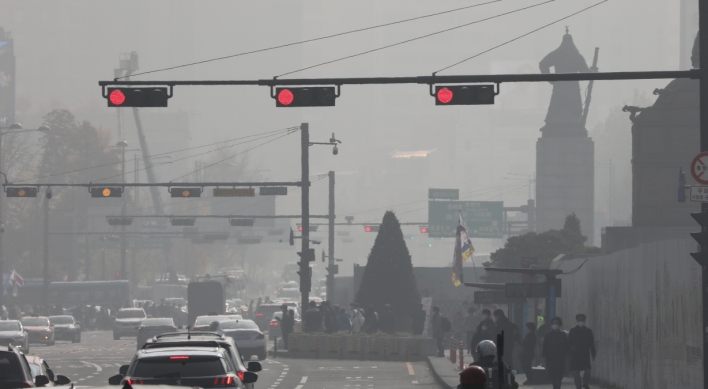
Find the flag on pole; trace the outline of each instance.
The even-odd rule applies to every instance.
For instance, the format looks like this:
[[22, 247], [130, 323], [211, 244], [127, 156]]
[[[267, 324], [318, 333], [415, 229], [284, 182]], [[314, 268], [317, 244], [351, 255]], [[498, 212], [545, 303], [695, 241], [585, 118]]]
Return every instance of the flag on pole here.
[[463, 263], [472, 256], [474, 249], [471, 241], [467, 235], [462, 218], [461, 214], [460, 214], [457, 228], [452, 270], [452, 281], [455, 286], [460, 286], [464, 282], [463, 277]]
[[10, 276], [10, 280], [12, 281], [14, 285], [21, 287], [24, 286], [24, 281], [22, 277], [19, 273], [14, 270], [13, 270]]

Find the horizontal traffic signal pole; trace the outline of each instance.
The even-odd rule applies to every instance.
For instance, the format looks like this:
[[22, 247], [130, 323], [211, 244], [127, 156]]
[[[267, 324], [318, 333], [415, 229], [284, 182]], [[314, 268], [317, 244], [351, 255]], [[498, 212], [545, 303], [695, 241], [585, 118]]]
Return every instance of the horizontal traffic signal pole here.
[[[141, 218], [214, 218], [237, 219], [247, 219], [251, 218], [256, 219], [278, 219], [285, 218], [298, 219], [303, 217], [300, 215], [127, 215], [125, 216], [106, 216], [109, 217], [118, 217]], [[310, 218], [315, 218], [328, 219], [330, 215], [309, 215]]]
[[186, 188], [221, 187], [260, 187], [283, 186], [291, 186], [298, 187], [302, 186], [302, 182], [201, 182], [197, 183], [191, 182], [177, 182], [155, 183], [125, 183], [122, 182], [118, 183], [42, 183], [22, 184], [2, 183], [3, 188], [21, 188], [31, 187], [35, 188], [46, 187], [84, 187], [88, 188], [139, 187], [151, 187]]
[[431, 85], [443, 83], [497, 83], [530, 82], [579, 81], [641, 80], [682, 78], [687, 79], [700, 79], [700, 69], [691, 70], [667, 71], [602, 72], [586, 73], [519, 74], [485, 75], [459, 75], [396, 77], [327, 78], [275, 79], [245, 80], [183, 80], [127, 81], [123, 80], [103, 81], [98, 82], [100, 87], [117, 86], [163, 85], [170, 86], [271, 86], [307, 86], [330, 85], [375, 85], [398, 84], [424, 84]]

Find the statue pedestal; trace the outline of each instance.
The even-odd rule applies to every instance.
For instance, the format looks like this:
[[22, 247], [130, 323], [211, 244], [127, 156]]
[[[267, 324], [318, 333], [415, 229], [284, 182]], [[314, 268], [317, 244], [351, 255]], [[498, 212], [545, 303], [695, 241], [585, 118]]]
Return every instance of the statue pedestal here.
[[592, 139], [587, 137], [543, 137], [538, 139], [537, 144], [536, 169], [536, 232], [542, 232], [553, 229], [563, 229], [566, 217], [574, 212], [580, 220], [582, 233], [589, 238], [585, 245], [593, 245], [594, 233], [594, 143]]

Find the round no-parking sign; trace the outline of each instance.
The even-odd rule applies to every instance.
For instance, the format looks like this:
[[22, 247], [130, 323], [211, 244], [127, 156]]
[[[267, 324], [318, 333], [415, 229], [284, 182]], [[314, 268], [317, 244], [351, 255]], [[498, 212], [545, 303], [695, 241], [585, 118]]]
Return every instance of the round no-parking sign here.
[[693, 160], [691, 164], [691, 173], [694, 179], [699, 183], [704, 185], [708, 185], [708, 152], [702, 152], [696, 156]]

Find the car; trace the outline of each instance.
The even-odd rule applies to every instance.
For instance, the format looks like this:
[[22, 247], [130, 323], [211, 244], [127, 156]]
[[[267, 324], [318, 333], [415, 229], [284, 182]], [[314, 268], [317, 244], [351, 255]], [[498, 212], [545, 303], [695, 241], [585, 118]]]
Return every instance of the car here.
[[[240, 352], [233, 339], [213, 332], [192, 332], [188, 333], [180, 332], [174, 333], [166, 333], [155, 337], [149, 340], [142, 348], [162, 348], [191, 346], [200, 347], [208, 347], [215, 343], [220, 347], [225, 349], [229, 354], [238, 372], [239, 371], [248, 371], [256, 373], [263, 369], [259, 362], [248, 362], [246, 365]], [[244, 384], [247, 389], [253, 389], [253, 383]]]
[[172, 318], [148, 318], [143, 320], [138, 328], [137, 341], [137, 349], [140, 350], [147, 340], [161, 334], [175, 332], [179, 329], [174, 323]]
[[121, 308], [116, 314], [113, 324], [113, 336], [114, 340], [119, 340], [123, 336], [138, 336], [138, 327], [146, 317], [145, 311], [141, 308]]
[[0, 345], [5, 346], [11, 344], [19, 348], [22, 352], [26, 353], [29, 352], [29, 339], [27, 331], [23, 327], [21, 322], [17, 320], [2, 320], [0, 323]]
[[[273, 340], [275, 337], [282, 338], [281, 326], [282, 322], [278, 319], [282, 319], [283, 311], [274, 312], [269, 324], [268, 332], [269, 340]], [[294, 331], [297, 332], [301, 331], [302, 323], [298, 309], [290, 306], [288, 310], [294, 310]]]
[[48, 376], [41, 376], [33, 377], [31, 369], [25, 357], [16, 347], [9, 345], [6, 349], [0, 350], [0, 366], [3, 366], [0, 370], [0, 389], [21, 388], [27, 388], [45, 385], [50, 382]]
[[267, 356], [267, 343], [264, 335], [254, 321], [250, 320], [231, 320], [219, 322], [219, 326], [218, 331], [226, 336], [233, 338], [242, 355], [247, 360], [251, 359], [251, 355], [256, 355], [259, 360], [265, 360]]
[[39, 386], [49, 386], [68, 385], [71, 381], [68, 377], [61, 375], [55, 375], [53, 371], [49, 367], [46, 361], [39, 356], [25, 355], [27, 361], [31, 370], [31, 373], [34, 379], [39, 376], [45, 376], [49, 378], [49, 382], [43, 385], [36, 385]]
[[281, 304], [262, 304], [257, 307], [255, 312], [254, 319], [255, 322], [262, 331], [268, 330], [270, 319], [273, 313], [280, 310]]
[[73, 316], [69, 315], [58, 315], [56, 316], [50, 316], [49, 319], [50, 323], [54, 325], [55, 336], [55, 340], [68, 340], [74, 343], [81, 343], [81, 327], [75, 320]]
[[247, 315], [249, 310], [247, 306], [242, 299], [231, 299], [226, 301], [227, 305], [227, 312], [236, 314]]
[[44, 316], [33, 315], [24, 317], [21, 320], [22, 326], [28, 331], [29, 342], [42, 343], [51, 346], [55, 345], [55, 334], [54, 325], [49, 321], [48, 317]]
[[109, 378], [109, 384], [130, 386], [135, 385], [172, 385], [209, 388], [237, 387], [244, 388], [244, 384], [255, 382], [258, 377], [255, 373], [247, 371], [237, 371], [227, 351], [219, 347], [178, 347], [176, 348], [149, 348], [138, 351], [129, 366], [121, 366], [119, 374]]
[[237, 314], [217, 315], [212, 315], [208, 315], [198, 316], [195, 320], [194, 324], [190, 328], [191, 330], [196, 331], [209, 331], [211, 323], [217, 321], [238, 319], [242, 319], [242, 316]]

